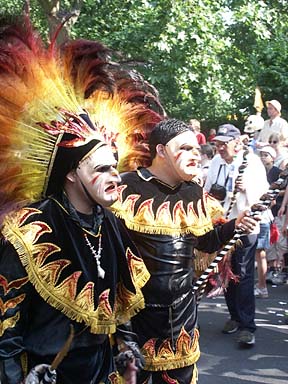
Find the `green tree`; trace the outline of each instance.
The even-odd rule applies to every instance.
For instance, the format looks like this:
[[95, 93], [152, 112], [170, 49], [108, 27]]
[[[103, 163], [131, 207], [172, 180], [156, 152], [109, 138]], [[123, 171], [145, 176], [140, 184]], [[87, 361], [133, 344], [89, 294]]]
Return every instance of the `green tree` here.
[[[30, 0], [31, 18], [36, 25], [47, 37], [53, 33], [57, 24], [71, 13], [75, 15], [67, 26], [61, 39], [65, 39], [68, 33], [73, 39], [79, 37], [99, 40], [119, 53], [126, 63], [135, 66], [159, 91], [163, 103], [169, 115], [187, 120], [191, 117], [201, 119], [204, 127], [215, 126], [233, 116], [236, 124], [241, 128], [245, 116], [253, 111], [254, 86], [259, 85], [265, 100], [276, 98], [284, 105], [284, 117], [287, 116], [287, 63], [286, 59], [287, 43], [288, 9], [287, 0], [218, 0], [114, 0], [84, 0], [72, 1]], [[0, 0], [2, 14], [22, 12], [24, 0]]]

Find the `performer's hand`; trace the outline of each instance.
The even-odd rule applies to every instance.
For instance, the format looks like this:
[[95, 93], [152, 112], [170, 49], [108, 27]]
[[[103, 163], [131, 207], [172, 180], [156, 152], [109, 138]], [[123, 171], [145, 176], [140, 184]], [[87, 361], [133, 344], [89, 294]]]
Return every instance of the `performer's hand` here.
[[127, 367], [125, 372], [123, 376], [124, 380], [125, 380], [125, 384], [136, 384], [137, 380], [137, 373], [138, 369], [135, 364], [135, 359], [132, 360], [132, 361], [127, 364]]
[[261, 217], [260, 216], [256, 216], [252, 217], [249, 211], [244, 211], [239, 214], [236, 220], [235, 226], [237, 229], [241, 229], [242, 232], [248, 234], [252, 232], [256, 229], [257, 224], [261, 219]]
[[[48, 376], [50, 377], [46, 379], [45, 372], [46, 374], [49, 370], [50, 366], [46, 364], [39, 364], [31, 369], [24, 382], [24, 384], [40, 384], [44, 382], [47, 383], [55, 384], [56, 382], [56, 372], [54, 371], [51, 372], [51, 375]], [[45, 375], [45, 380], [44, 378]]]
[[244, 185], [242, 180], [236, 180], [235, 185], [235, 186], [237, 190], [237, 191], [242, 192], [244, 192], [246, 189]]

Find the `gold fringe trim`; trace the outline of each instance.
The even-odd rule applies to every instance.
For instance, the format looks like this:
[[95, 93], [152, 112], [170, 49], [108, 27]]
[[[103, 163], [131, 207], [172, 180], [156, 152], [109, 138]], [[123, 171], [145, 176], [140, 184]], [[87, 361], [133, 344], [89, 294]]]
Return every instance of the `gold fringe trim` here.
[[[164, 202], [157, 207], [157, 209], [153, 207], [154, 199], [139, 200], [142, 196], [138, 194], [132, 194], [128, 196], [123, 201], [123, 191], [126, 188], [122, 188], [119, 199], [112, 205], [111, 209], [115, 215], [125, 221], [127, 228], [134, 231], [145, 233], [168, 235], [176, 236], [191, 233], [197, 236], [203, 235], [213, 228], [212, 220], [210, 214], [212, 210], [207, 203], [206, 199], [198, 201], [196, 210], [192, 201], [188, 204], [185, 210], [183, 200], [179, 200], [174, 204], [172, 214], [170, 211], [170, 201]], [[136, 211], [135, 206], [136, 201], [142, 201]], [[206, 205], [203, 210], [203, 203]]]
[[197, 384], [198, 380], [198, 369], [196, 364], [194, 364], [193, 370], [193, 374], [191, 383], [189, 384]]
[[147, 269], [145, 264], [142, 259], [143, 258], [138, 257], [132, 252], [130, 248], [127, 248], [126, 253], [127, 260], [130, 272], [136, 292], [136, 294], [132, 294], [129, 290], [126, 289], [123, 283], [119, 283], [117, 289], [118, 294], [117, 295], [116, 307], [117, 317], [117, 324], [122, 324], [128, 321], [132, 317], [138, 313], [142, 309], [144, 309], [145, 305], [144, 298], [141, 289], [147, 282], [150, 278], [150, 274]]
[[180, 227], [160, 226], [150, 225], [129, 220], [126, 215], [118, 211], [112, 211], [116, 216], [124, 221], [127, 228], [130, 230], [142, 233], [163, 235], [178, 236], [192, 233], [196, 236], [201, 236], [208, 232], [212, 230], [213, 228], [212, 222], [203, 223], [203, 226], [190, 226]]
[[25, 352], [21, 354], [20, 359], [22, 370], [22, 371], [25, 378], [28, 374], [28, 360], [27, 353]]
[[[98, 307], [94, 311], [94, 300], [93, 295], [94, 283], [89, 281], [76, 297], [77, 282], [82, 272], [76, 271], [56, 286], [57, 281], [62, 271], [70, 261], [64, 259], [49, 263], [43, 264], [51, 251], [53, 252], [61, 250], [53, 244], [46, 243], [37, 244], [37, 241], [43, 232], [51, 232], [50, 228], [44, 225], [39, 221], [19, 227], [16, 223], [7, 219], [2, 232], [5, 237], [14, 247], [28, 275], [30, 281], [40, 296], [50, 305], [61, 312], [70, 319], [78, 322], [82, 322], [91, 327], [91, 333], [97, 333], [108, 334], [116, 332], [116, 324], [128, 321], [134, 315], [144, 308], [144, 297], [137, 284], [143, 285], [149, 278], [148, 272], [143, 269], [141, 273], [135, 273], [135, 282], [136, 294], [126, 290], [124, 293], [126, 298], [126, 302], [121, 299], [122, 306], [119, 306], [117, 300], [120, 301], [121, 297], [117, 296], [115, 306], [112, 310], [108, 299], [109, 297], [109, 290], [102, 292], [99, 297]], [[121, 295], [122, 291], [117, 292]]]
[[144, 345], [141, 350], [145, 360], [145, 365], [144, 369], [150, 371], [160, 371], [180, 368], [195, 364], [198, 360], [200, 356], [199, 339], [199, 332], [195, 327], [193, 341], [184, 328], [183, 327], [176, 342], [176, 352], [173, 351], [170, 340], [165, 340], [156, 352], [155, 347], [156, 339], [149, 339]]

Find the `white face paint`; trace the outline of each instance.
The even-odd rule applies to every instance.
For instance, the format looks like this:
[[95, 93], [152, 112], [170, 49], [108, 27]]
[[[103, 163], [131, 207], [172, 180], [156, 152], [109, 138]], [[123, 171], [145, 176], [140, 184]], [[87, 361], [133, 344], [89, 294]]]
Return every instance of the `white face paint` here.
[[165, 147], [166, 157], [171, 167], [171, 173], [174, 173], [175, 179], [176, 182], [189, 181], [195, 176], [199, 173], [199, 163], [201, 159], [199, 149], [199, 145], [196, 138], [195, 134], [191, 131], [186, 131], [176, 136], [167, 143]]
[[92, 200], [105, 207], [112, 205], [118, 198], [117, 186], [121, 179], [117, 170], [116, 171], [117, 162], [111, 149], [106, 144], [93, 152], [86, 158], [80, 162], [76, 170], [76, 176], [78, 180], [78, 188], [82, 189], [81, 198], [87, 199], [87, 202]]

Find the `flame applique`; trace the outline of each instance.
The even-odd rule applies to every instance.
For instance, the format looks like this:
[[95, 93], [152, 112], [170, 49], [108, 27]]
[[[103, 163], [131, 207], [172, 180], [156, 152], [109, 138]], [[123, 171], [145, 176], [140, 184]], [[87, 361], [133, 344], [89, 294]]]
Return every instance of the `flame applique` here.
[[[0, 297], [0, 312], [1, 316], [7, 315], [7, 311], [15, 309], [20, 303], [24, 301], [26, 294], [22, 293], [17, 296], [11, 298], [7, 297], [11, 291], [15, 289], [18, 290], [28, 282], [28, 276], [21, 278], [8, 282], [6, 278], [2, 275], [0, 275], [0, 285], [3, 289], [4, 297], [4, 302]], [[3, 321], [0, 321], [0, 336], [2, 336], [7, 328], [11, 328], [15, 326], [20, 317], [20, 313], [16, 313], [16, 315], [8, 317]]]
[[[137, 257], [127, 248], [127, 257], [136, 291], [131, 293], [122, 283], [118, 284], [117, 293], [113, 309], [109, 301], [110, 289], [100, 292], [99, 297], [95, 300], [94, 282], [88, 280], [81, 290], [78, 283], [82, 272], [77, 270], [64, 277], [64, 272], [68, 266], [72, 267], [71, 261], [63, 258], [54, 259], [50, 257], [56, 253], [61, 252], [61, 248], [50, 242], [37, 243], [39, 239], [46, 233], [51, 233], [52, 229], [45, 223], [38, 220], [33, 222], [26, 223], [30, 215], [43, 213], [35, 209], [26, 208], [21, 210], [15, 215], [8, 216], [3, 227], [3, 235], [9, 240], [16, 250], [23, 265], [29, 275], [22, 283], [26, 283], [28, 278], [43, 299], [70, 318], [79, 322], [84, 321], [91, 329], [91, 333], [103, 333], [107, 334], [115, 332], [117, 323], [128, 320], [137, 312], [144, 307], [144, 298], [140, 289], [150, 276], [141, 259]], [[4, 277], [0, 275], [0, 284], [7, 290], [21, 285], [21, 281], [8, 284]], [[2, 311], [6, 305], [2, 303]], [[14, 306], [15, 302], [8, 304]]]
[[170, 377], [166, 371], [165, 370], [162, 374], [162, 376], [163, 380], [169, 384], [179, 384], [179, 381]]
[[171, 339], [165, 339], [157, 350], [156, 345], [157, 339], [151, 339], [146, 342], [142, 348], [142, 353], [145, 359], [145, 370], [153, 371], [174, 369], [193, 364], [199, 359], [200, 355], [199, 345], [198, 341], [199, 337], [199, 333], [197, 329], [194, 329], [194, 333], [193, 340], [191, 337], [183, 327], [176, 341], [176, 348], [174, 352], [171, 345]]
[[8, 283], [7, 279], [2, 275], [0, 275], [0, 286], [2, 286], [3, 287], [4, 295], [8, 294], [12, 289], [19, 289], [28, 282], [28, 276], [18, 279], [12, 281]]

